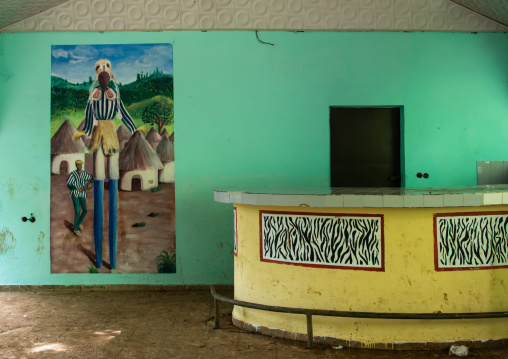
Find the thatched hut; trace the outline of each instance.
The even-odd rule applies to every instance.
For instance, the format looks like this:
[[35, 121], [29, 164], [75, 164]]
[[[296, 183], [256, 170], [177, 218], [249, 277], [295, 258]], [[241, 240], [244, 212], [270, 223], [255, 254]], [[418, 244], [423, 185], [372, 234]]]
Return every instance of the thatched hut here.
[[[90, 144], [91, 136], [84, 135], [83, 137], [82, 135], [82, 140], [83, 140], [86, 147], [88, 147]], [[85, 120], [83, 120], [80, 124], [77, 129], [77, 131], [83, 131], [85, 123]]]
[[174, 131], [169, 137], [169, 140], [172, 141], [170, 142], [174, 144]]
[[166, 183], [171, 183], [175, 182], [175, 176], [174, 153], [174, 146], [167, 137], [163, 136], [161, 141], [157, 147], [156, 152], [164, 167], [159, 171], [159, 182]]
[[158, 186], [158, 170], [164, 168], [157, 154], [143, 136], [141, 132], [137, 130], [131, 137], [121, 152], [119, 160], [120, 178], [119, 185], [120, 189], [125, 191], [148, 190]]
[[129, 141], [132, 135], [129, 130], [128, 130], [124, 124], [120, 124], [120, 125], [117, 130], [117, 135], [119, 143], [120, 149], [120, 151], [124, 148], [125, 144]]
[[152, 127], [149, 131], [146, 136], [146, 139], [153, 149], [155, 149], [162, 139], [161, 135]]
[[161, 137], [165, 137], [169, 138], [170, 136], [166, 128], [165, 128], [163, 132], [161, 133]]
[[72, 125], [68, 119], [66, 119], [51, 139], [51, 174], [69, 174], [75, 167], [74, 163], [77, 160], [85, 161], [85, 145], [81, 139], [75, 143], [72, 138], [77, 129]]

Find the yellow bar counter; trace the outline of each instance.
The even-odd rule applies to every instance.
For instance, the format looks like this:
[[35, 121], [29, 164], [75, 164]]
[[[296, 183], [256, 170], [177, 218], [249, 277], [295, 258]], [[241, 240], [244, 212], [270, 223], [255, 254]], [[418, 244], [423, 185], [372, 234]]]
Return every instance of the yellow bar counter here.
[[[459, 313], [508, 312], [508, 185], [452, 188], [324, 188], [266, 187], [249, 188], [233, 187], [214, 190], [215, 202], [234, 203], [235, 233], [234, 291], [236, 300], [268, 305], [300, 308], [377, 313]], [[363, 348], [394, 349], [441, 349], [454, 344], [463, 344], [472, 347], [505, 346], [508, 342], [508, 318], [398, 320], [315, 316], [313, 320], [314, 342]], [[233, 321], [236, 326], [269, 335], [306, 341], [306, 319], [304, 315], [278, 313], [234, 306]]]

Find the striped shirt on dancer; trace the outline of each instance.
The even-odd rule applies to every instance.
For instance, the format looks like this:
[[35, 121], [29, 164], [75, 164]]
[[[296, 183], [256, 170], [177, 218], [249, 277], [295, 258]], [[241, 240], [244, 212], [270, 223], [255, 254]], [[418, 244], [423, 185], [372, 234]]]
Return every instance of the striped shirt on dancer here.
[[124, 106], [122, 102], [118, 97], [115, 89], [108, 87], [104, 92], [99, 85], [93, 91], [87, 104], [85, 118], [85, 124], [83, 130], [88, 136], [90, 135], [94, 126], [94, 120], [113, 120], [117, 114], [121, 115], [121, 119], [124, 124], [131, 133], [136, 132], [136, 126]]
[[92, 180], [93, 176], [89, 174], [83, 170], [79, 173], [76, 169], [70, 173], [70, 174], [67, 180], [67, 187], [71, 190], [70, 195], [76, 197], [80, 197], [87, 198], [87, 191], [79, 191], [76, 189], [83, 189], [86, 182]]

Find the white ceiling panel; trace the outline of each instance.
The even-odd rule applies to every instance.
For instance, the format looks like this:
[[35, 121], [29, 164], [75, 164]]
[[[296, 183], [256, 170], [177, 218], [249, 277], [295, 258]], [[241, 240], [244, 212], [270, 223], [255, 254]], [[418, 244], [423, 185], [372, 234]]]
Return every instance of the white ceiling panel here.
[[271, 30], [294, 31], [304, 30], [327, 31], [447, 31], [470, 32], [508, 32], [508, 0], [312, 0], [73, 0], [69, 1], [55, 0], [0, 0], [0, 32], [105, 31], [201, 30]]
[[493, 20], [508, 27], [508, 0], [454, 0], [452, 1], [463, 6], [469, 9]]

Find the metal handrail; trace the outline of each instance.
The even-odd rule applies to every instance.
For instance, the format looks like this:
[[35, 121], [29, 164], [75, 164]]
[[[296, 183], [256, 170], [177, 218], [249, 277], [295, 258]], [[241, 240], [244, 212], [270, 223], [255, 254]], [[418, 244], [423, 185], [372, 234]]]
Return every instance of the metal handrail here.
[[220, 302], [224, 302], [243, 307], [262, 310], [295, 314], [302, 314], [306, 316], [307, 322], [308, 349], [313, 348], [313, 336], [312, 315], [323, 316], [349, 317], [358, 318], [381, 319], [432, 319], [436, 320], [449, 319], [472, 319], [501, 318], [508, 317], [508, 312], [488, 312], [466, 313], [390, 313], [362, 312], [342, 311], [298, 308], [275, 306], [254, 303], [232, 299], [221, 295], [216, 292], [214, 284], [211, 287], [211, 293], [214, 299], [214, 325], [215, 329], [220, 329]]

